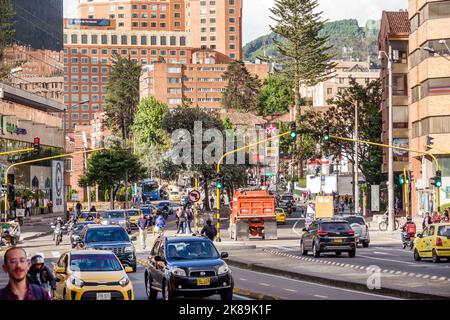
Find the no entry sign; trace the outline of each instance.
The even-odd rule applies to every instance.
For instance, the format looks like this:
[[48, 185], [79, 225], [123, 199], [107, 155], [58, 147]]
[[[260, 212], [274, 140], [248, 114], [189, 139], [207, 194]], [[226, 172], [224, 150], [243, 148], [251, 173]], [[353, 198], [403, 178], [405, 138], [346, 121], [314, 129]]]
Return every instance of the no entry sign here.
[[197, 190], [191, 190], [193, 191], [189, 192], [189, 199], [193, 202], [198, 202], [200, 199], [200, 192]]

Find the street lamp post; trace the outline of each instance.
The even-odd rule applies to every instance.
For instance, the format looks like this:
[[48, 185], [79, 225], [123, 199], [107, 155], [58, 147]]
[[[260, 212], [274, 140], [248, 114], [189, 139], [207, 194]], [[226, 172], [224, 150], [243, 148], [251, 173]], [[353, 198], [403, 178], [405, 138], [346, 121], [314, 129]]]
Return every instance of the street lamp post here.
[[[394, 183], [393, 160], [393, 149], [389, 147], [388, 154], [388, 231], [392, 232], [395, 230], [394, 221]], [[393, 47], [389, 46], [389, 54], [383, 51], [380, 51], [379, 57], [381, 60], [381, 54], [384, 54], [388, 60], [389, 86], [388, 111], [389, 111], [388, 122], [388, 144], [393, 146], [393, 93], [392, 89], [393, 85], [392, 74], [392, 65], [393, 61], [392, 56], [392, 48]]]
[[[354, 147], [355, 166], [354, 170], [355, 174], [354, 178], [355, 182], [354, 189], [354, 207], [355, 213], [359, 213], [359, 186], [358, 184], [359, 176], [358, 172], [359, 168], [359, 161], [358, 152], [359, 146], [358, 142], [355, 142]], [[358, 124], [358, 104], [359, 103], [355, 102], [355, 127], [354, 131], [355, 139], [357, 140], [359, 136]]]

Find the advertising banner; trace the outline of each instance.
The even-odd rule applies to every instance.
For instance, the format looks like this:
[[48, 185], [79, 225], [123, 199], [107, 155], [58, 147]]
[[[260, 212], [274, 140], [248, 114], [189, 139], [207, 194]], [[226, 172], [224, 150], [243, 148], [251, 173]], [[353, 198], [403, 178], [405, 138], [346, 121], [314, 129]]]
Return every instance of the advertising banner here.
[[106, 19], [68, 19], [68, 24], [71, 25], [84, 26], [97, 27], [106, 26], [110, 26], [110, 20]]
[[53, 208], [53, 212], [64, 212], [64, 195], [64, 162], [59, 160], [59, 161], [52, 160], [52, 194]]

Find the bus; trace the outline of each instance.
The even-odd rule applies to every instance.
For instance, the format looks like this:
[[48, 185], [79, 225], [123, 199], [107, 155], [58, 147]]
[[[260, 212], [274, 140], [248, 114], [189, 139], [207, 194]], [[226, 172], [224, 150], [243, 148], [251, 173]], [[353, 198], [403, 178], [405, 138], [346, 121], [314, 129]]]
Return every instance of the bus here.
[[147, 201], [156, 201], [160, 200], [159, 184], [155, 180], [149, 179], [144, 179], [144, 180], [140, 182], [140, 185], [142, 192], [141, 196]]

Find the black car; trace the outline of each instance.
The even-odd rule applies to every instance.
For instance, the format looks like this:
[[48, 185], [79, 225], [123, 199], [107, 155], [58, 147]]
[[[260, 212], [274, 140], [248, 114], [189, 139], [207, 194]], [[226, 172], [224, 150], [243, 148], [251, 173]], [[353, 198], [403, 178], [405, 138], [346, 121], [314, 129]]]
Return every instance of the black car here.
[[161, 236], [156, 239], [148, 259], [148, 266], [145, 272], [145, 280], [146, 292], [149, 299], [155, 300], [159, 291], [161, 292], [164, 299], [169, 300], [179, 296], [192, 297], [206, 297], [216, 294], [220, 294], [222, 300], [231, 300], [233, 296], [234, 283], [231, 272], [228, 266], [222, 259], [227, 258], [228, 254], [224, 252], [220, 255], [212, 241], [207, 238], [200, 236], [186, 236]]
[[80, 236], [85, 226], [91, 224], [95, 224], [95, 222], [93, 221], [86, 221], [84, 222], [78, 222], [72, 231], [71, 231], [69, 236], [71, 243], [72, 248], [75, 248], [79, 242]]
[[133, 272], [136, 272], [137, 266], [136, 254], [134, 246], [131, 241], [137, 240], [134, 236], [130, 238], [124, 228], [118, 225], [87, 225], [83, 230], [77, 245], [77, 249], [86, 249], [105, 250], [112, 251], [119, 259], [124, 266], [129, 266], [133, 268]]
[[312, 251], [314, 256], [315, 257], [319, 257], [321, 253], [330, 252], [334, 252], [338, 257], [343, 252], [347, 252], [350, 257], [355, 257], [356, 251], [356, 239], [354, 231], [346, 220], [340, 219], [319, 219], [313, 221], [307, 228], [303, 229], [303, 232], [300, 243], [301, 255], [307, 255], [308, 251]]

